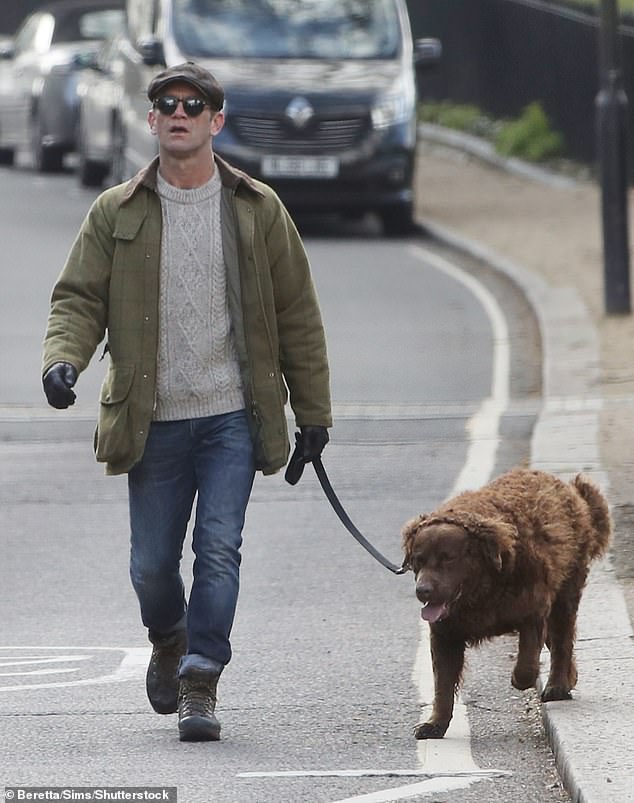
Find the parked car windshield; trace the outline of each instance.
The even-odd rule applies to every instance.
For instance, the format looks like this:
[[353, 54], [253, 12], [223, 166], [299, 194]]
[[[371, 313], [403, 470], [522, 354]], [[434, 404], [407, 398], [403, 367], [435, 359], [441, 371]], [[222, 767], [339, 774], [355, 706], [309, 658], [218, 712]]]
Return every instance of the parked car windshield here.
[[399, 21], [394, 0], [176, 0], [174, 4], [174, 27], [176, 40], [181, 50], [194, 57], [336, 59], [388, 59], [397, 56], [399, 44]]
[[123, 28], [124, 10], [120, 8], [66, 9], [62, 8], [58, 16], [53, 12], [36, 12], [29, 16], [16, 34], [14, 41], [14, 51], [17, 55], [30, 51], [42, 54], [47, 53], [51, 45], [64, 44], [89, 40], [104, 40]]
[[82, 40], [91, 39], [105, 40], [117, 33], [122, 29], [125, 17], [123, 9], [102, 9], [89, 11], [82, 14], [77, 21], [77, 30], [79, 34], [78, 38]]

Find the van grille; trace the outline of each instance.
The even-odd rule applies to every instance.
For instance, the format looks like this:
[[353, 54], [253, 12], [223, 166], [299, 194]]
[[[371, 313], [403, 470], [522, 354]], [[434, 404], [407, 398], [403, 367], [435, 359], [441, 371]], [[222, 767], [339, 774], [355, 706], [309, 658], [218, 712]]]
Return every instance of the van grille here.
[[237, 115], [230, 118], [230, 123], [241, 140], [249, 145], [268, 150], [277, 150], [289, 153], [320, 153], [337, 152], [357, 145], [368, 129], [367, 119], [363, 117], [355, 117], [340, 119], [313, 118], [307, 126], [301, 129], [296, 129], [284, 119]]

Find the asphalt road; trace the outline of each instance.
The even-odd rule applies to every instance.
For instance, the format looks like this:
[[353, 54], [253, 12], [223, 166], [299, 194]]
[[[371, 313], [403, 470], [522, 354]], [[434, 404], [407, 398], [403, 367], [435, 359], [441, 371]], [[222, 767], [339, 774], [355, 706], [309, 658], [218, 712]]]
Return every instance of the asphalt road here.
[[[411, 577], [395, 577], [377, 564], [341, 529], [310, 471], [294, 489], [278, 477], [257, 479], [245, 529], [242, 590], [234, 633], [234, 657], [221, 682], [219, 712], [223, 725], [223, 741], [212, 745], [178, 743], [174, 718], [153, 715], [144, 696], [143, 679], [148, 650], [127, 576], [127, 515], [124, 478], [105, 478], [91, 456], [90, 432], [103, 365], [95, 361], [79, 382], [76, 409], [61, 414], [44, 408], [39, 381], [39, 355], [50, 289], [93, 194], [78, 189], [72, 176], [41, 178], [26, 170], [1, 170], [0, 223], [3, 250], [0, 316], [0, 525], [2, 532], [0, 647], [0, 783], [19, 786], [177, 786], [180, 803], [278, 803], [433, 799], [461, 803], [551, 803], [567, 799], [559, 786], [541, 728], [535, 696], [509, 687], [515, 642], [504, 638], [470, 657], [459, 717], [442, 743], [416, 743], [410, 733], [430, 695], [424, 681], [428, 659]], [[371, 222], [348, 228], [313, 220], [302, 224], [323, 309], [329, 342], [336, 423], [324, 459], [333, 483], [354, 521], [394, 561], [400, 560], [400, 527], [406, 519], [435, 505], [461, 483], [525, 461], [539, 395], [539, 344], [534, 323], [517, 292], [481, 267], [433, 250], [423, 241], [383, 241]]]

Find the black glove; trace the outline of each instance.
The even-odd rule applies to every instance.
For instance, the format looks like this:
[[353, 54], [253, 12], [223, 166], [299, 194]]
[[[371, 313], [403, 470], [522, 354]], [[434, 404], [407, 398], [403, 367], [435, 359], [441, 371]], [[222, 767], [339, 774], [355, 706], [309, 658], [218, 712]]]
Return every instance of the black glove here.
[[306, 463], [311, 462], [320, 456], [329, 439], [329, 435], [326, 427], [320, 426], [308, 426], [300, 426], [302, 441], [302, 458]]
[[319, 426], [305, 426], [300, 427], [301, 433], [297, 432], [295, 434], [296, 445], [287, 466], [285, 474], [285, 479], [289, 484], [294, 485], [298, 482], [302, 475], [306, 463], [311, 462], [320, 455], [327, 442], [329, 441], [329, 436], [326, 428]]
[[75, 385], [78, 374], [77, 370], [72, 364], [64, 362], [59, 362], [52, 365], [44, 375], [42, 380], [45, 393], [49, 404], [56, 409], [65, 409], [75, 403], [76, 395], [71, 388]]

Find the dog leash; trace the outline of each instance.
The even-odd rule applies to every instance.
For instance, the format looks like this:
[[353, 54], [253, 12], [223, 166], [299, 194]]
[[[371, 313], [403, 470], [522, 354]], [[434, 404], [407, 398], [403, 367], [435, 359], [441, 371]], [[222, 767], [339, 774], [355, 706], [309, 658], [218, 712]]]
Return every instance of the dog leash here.
[[[343, 525], [359, 544], [383, 566], [396, 575], [403, 575], [407, 570], [402, 566], [398, 566], [390, 561], [370, 543], [354, 524], [346, 512], [336, 494], [330, 482], [320, 456], [311, 461], [321, 486], [330, 504]], [[305, 463], [302, 457], [302, 442], [300, 433], [295, 433], [296, 446], [289, 462], [285, 474], [286, 481], [293, 485], [297, 483], [302, 475]]]

